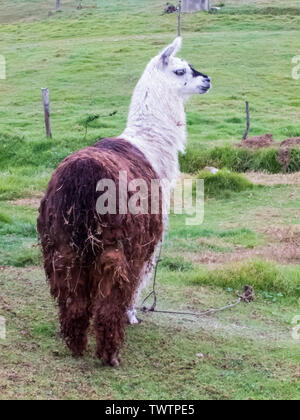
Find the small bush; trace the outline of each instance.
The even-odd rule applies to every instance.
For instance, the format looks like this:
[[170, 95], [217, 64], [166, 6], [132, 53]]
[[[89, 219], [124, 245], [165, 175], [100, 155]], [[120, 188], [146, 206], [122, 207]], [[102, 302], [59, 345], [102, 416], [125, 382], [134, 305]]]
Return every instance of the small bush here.
[[219, 198], [227, 198], [231, 192], [239, 192], [254, 188], [254, 184], [250, 181], [243, 175], [236, 173], [230, 172], [224, 169], [215, 174], [213, 174], [208, 171], [202, 171], [198, 174], [197, 179], [203, 179], [204, 181], [205, 194], [212, 197]]

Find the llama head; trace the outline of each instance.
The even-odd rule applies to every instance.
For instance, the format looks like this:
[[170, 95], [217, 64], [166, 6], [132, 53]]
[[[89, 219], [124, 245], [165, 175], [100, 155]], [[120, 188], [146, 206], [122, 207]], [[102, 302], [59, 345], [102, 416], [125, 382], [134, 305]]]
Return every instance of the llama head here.
[[171, 89], [177, 91], [182, 96], [189, 96], [193, 94], [203, 94], [208, 92], [211, 86], [211, 79], [206, 75], [196, 70], [186, 61], [176, 57], [177, 52], [180, 50], [182, 42], [181, 37], [177, 37], [169, 46], [164, 49], [156, 59], [158, 69], [162, 74]]

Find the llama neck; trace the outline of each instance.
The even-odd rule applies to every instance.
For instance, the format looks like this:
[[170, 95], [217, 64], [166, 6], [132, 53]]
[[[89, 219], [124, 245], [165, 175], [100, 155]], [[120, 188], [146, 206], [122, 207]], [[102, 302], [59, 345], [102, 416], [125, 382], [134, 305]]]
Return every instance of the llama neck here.
[[178, 152], [184, 152], [186, 141], [186, 119], [183, 100], [164, 85], [162, 81], [152, 86], [153, 81], [148, 76], [148, 80], [141, 79], [136, 88], [132, 100], [127, 123], [127, 127], [120, 137], [124, 138], [129, 141], [142, 151], [157, 173], [160, 179], [166, 179], [173, 184], [175, 183], [180, 173], [179, 169]]

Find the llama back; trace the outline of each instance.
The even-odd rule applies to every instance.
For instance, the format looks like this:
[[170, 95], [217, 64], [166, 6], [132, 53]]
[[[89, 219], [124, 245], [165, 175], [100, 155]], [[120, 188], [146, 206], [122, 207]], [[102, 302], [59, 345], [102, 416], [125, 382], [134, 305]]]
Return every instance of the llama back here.
[[[119, 139], [104, 139], [94, 145], [71, 155], [62, 162], [52, 176], [46, 194], [41, 203], [38, 221], [38, 227], [44, 256], [46, 273], [48, 278], [53, 275], [53, 265], [55, 270], [57, 266], [81, 267], [83, 270], [92, 264], [100, 266], [102, 260], [106, 259], [105, 253], [112, 255], [113, 250], [120, 249], [127, 261], [136, 260], [144, 261], [154, 253], [156, 243], [161, 239], [163, 228], [161, 214], [150, 215], [151, 201], [151, 180], [157, 178], [154, 170], [139, 150], [126, 141]], [[129, 213], [125, 214], [119, 214], [119, 171], [126, 171], [129, 183], [132, 179], [144, 179], [147, 183], [149, 194], [149, 213], [134, 215]], [[101, 193], [96, 191], [98, 182], [102, 179], [112, 179], [116, 185], [116, 198], [117, 210], [116, 214], [98, 214], [96, 207], [98, 198]], [[136, 264], [137, 272], [142, 268]], [[131, 266], [131, 271], [136, 271]], [[71, 273], [70, 278], [75, 278]]]

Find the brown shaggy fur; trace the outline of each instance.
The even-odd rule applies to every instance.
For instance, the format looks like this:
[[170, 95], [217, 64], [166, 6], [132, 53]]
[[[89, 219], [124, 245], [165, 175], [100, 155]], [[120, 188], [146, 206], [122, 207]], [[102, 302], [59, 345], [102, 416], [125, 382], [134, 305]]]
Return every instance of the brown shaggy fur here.
[[[97, 340], [97, 355], [106, 363], [114, 366], [119, 364], [118, 356], [119, 350], [124, 340], [126, 316], [126, 311], [131, 305], [145, 268], [151, 269], [151, 262], [157, 243], [161, 240], [163, 231], [162, 214], [150, 215], [151, 179], [157, 179], [157, 175], [142, 153], [128, 142], [120, 139], [103, 139], [92, 147], [88, 147], [69, 156], [61, 163], [53, 175], [39, 209], [38, 228], [43, 252], [45, 272], [51, 288], [51, 295], [58, 300], [62, 335], [75, 356], [82, 354], [87, 345], [87, 333], [90, 321], [93, 316]], [[143, 179], [147, 182], [149, 194], [149, 215], [118, 214], [118, 189], [119, 171], [127, 171], [128, 182], [134, 179]], [[96, 210], [96, 203], [100, 193], [96, 191], [97, 182], [103, 178], [115, 180], [117, 188], [117, 215], [99, 215]], [[128, 192], [128, 199], [134, 192]]]

